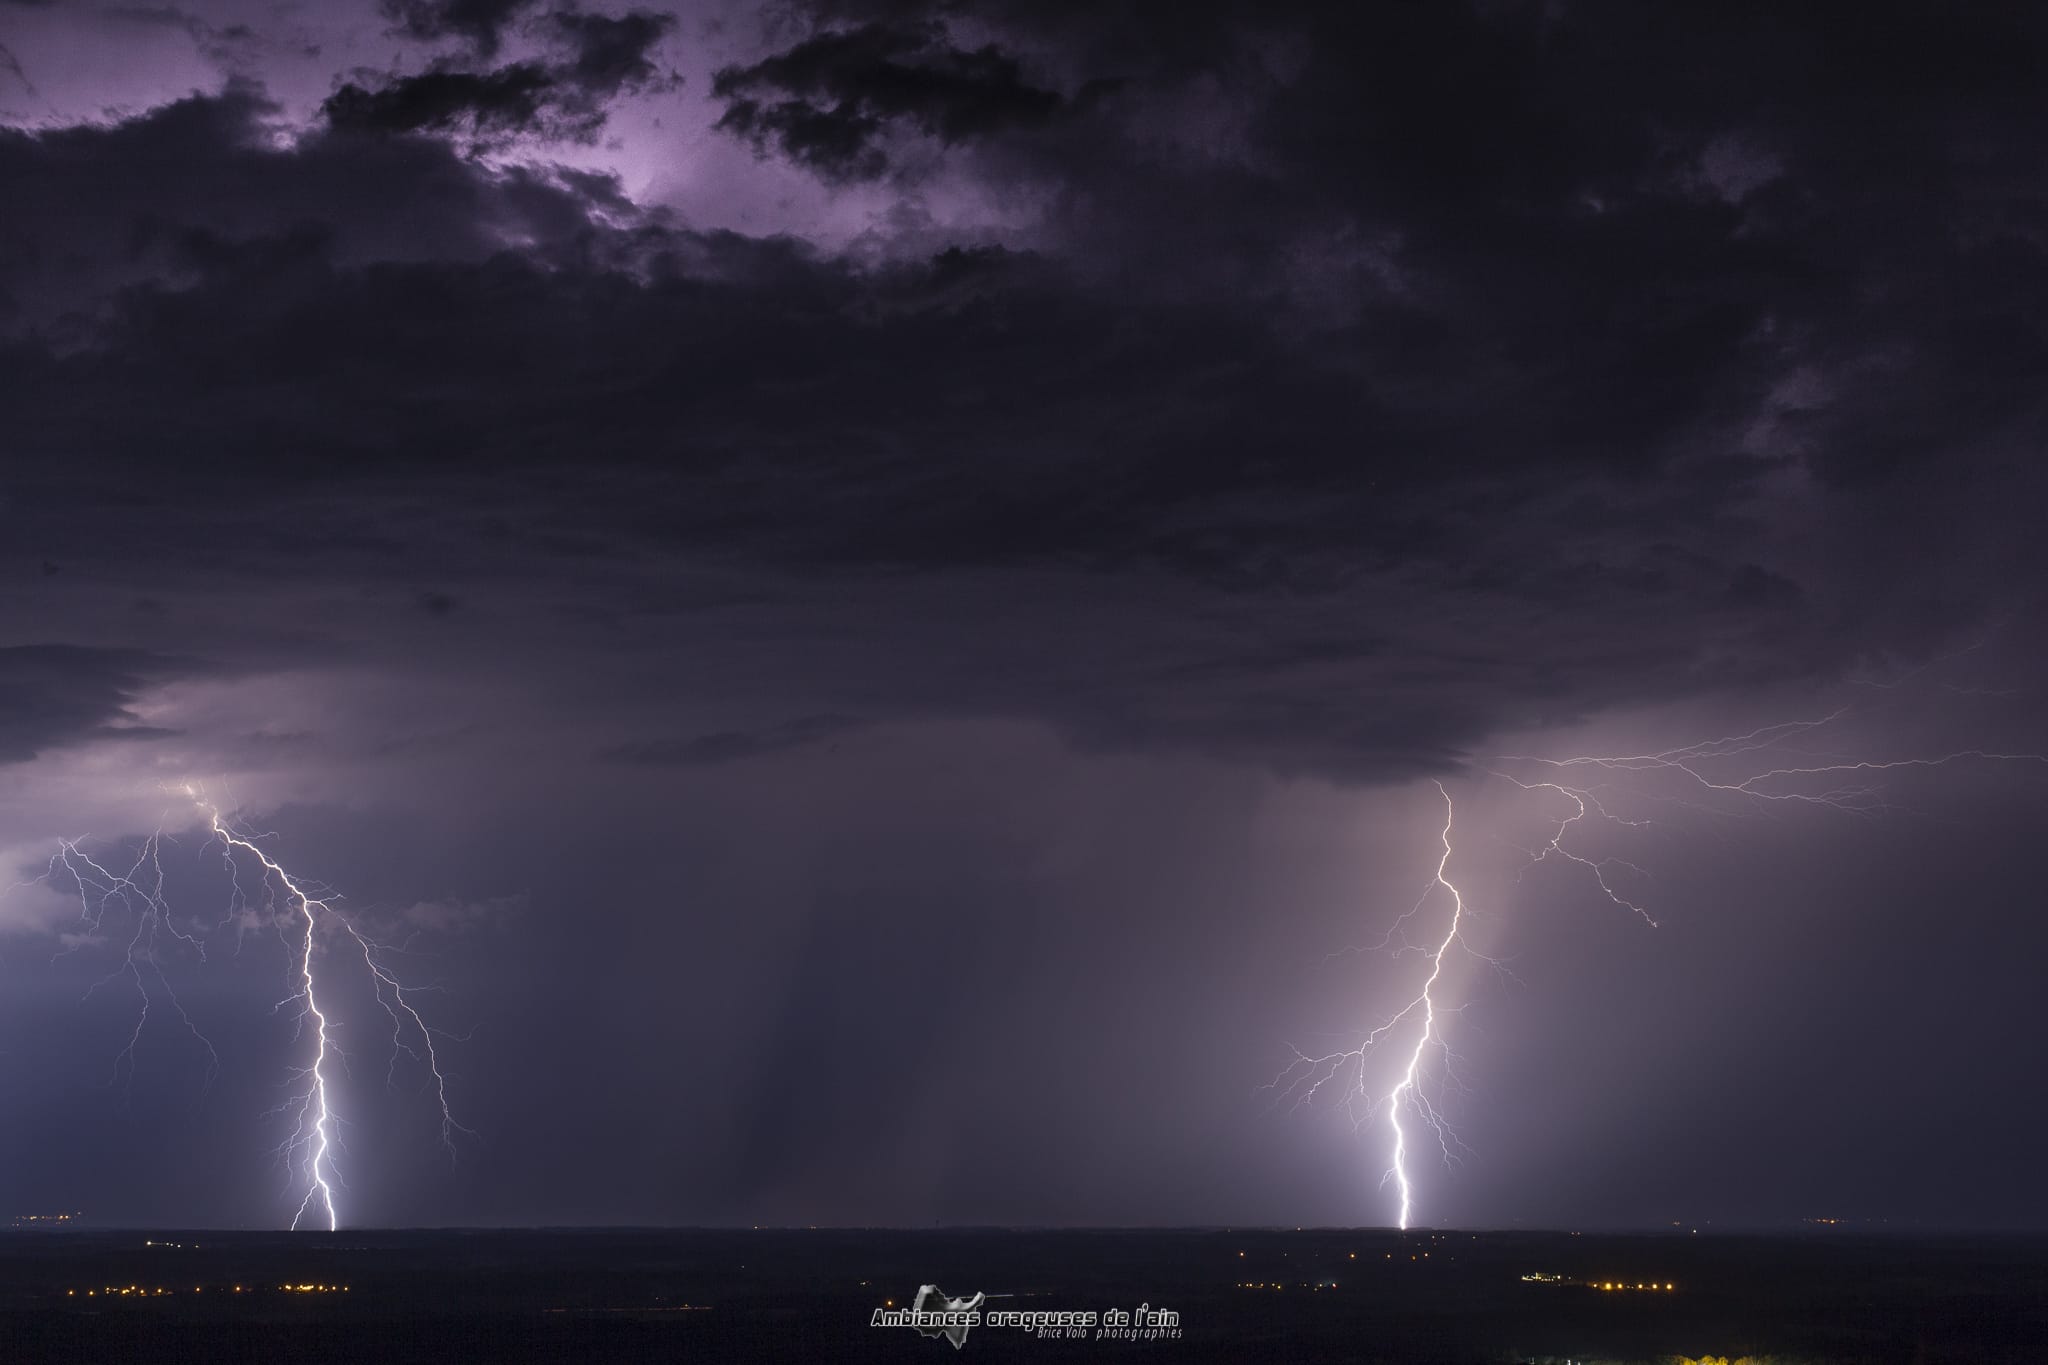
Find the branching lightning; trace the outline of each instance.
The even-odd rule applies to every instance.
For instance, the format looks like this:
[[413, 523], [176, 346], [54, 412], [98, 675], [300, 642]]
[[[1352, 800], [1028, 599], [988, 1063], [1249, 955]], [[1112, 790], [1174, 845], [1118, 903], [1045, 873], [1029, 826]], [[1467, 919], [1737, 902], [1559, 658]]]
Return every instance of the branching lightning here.
[[[1620, 834], [1650, 826], [1652, 819], [1618, 813], [1632, 805], [1665, 805], [1700, 814], [1754, 815], [1793, 805], [1871, 818], [1894, 810], [1883, 785], [1888, 774], [1973, 763], [2048, 765], [2048, 755], [1971, 748], [1927, 756], [1875, 759], [1799, 748], [1848, 714], [1846, 706], [1819, 718], [1782, 722], [1658, 752], [1557, 758], [1504, 754], [1474, 772], [1540, 798], [1547, 834], [1527, 854], [1523, 871], [1553, 861], [1581, 869], [1604, 900], [1656, 929], [1659, 923], [1635, 886], [1650, 874], [1633, 861], [1586, 852], [1581, 838], [1590, 827], [1605, 827]], [[1446, 960], [1456, 951], [1500, 968], [1464, 940], [1468, 903], [1450, 877], [1455, 816], [1449, 789], [1437, 782], [1444, 807], [1440, 857], [1424, 893], [1368, 951], [1421, 954], [1427, 964], [1417, 990], [1351, 1046], [1318, 1055], [1294, 1048], [1292, 1061], [1262, 1090], [1295, 1109], [1332, 1095], [1360, 1131], [1383, 1114], [1391, 1140], [1390, 1162], [1380, 1184], [1395, 1188], [1398, 1227], [1409, 1228], [1416, 1201], [1408, 1119], [1433, 1134], [1445, 1164], [1456, 1165], [1464, 1152], [1432, 1093], [1444, 1083], [1457, 1085], [1456, 1058], [1444, 1036], [1443, 1019], [1458, 1010], [1444, 1001]], [[1406, 936], [1412, 920], [1438, 906], [1445, 917], [1441, 934], [1420, 947]], [[1678, 794], [1644, 787], [1645, 774], [1675, 778]], [[1390, 1079], [1378, 1065], [1383, 1054], [1395, 1060]]]
[[[1445, 824], [1441, 835], [1443, 850], [1433, 880], [1450, 894], [1451, 912], [1445, 936], [1430, 955], [1431, 969], [1416, 999], [1422, 1011], [1422, 1023], [1401, 1078], [1387, 1098], [1386, 1109], [1394, 1137], [1392, 1170], [1399, 1187], [1399, 1227], [1406, 1229], [1412, 1206], [1412, 1191], [1405, 1165], [1406, 1134], [1400, 1122], [1401, 1106], [1408, 1096], [1417, 1094], [1423, 1056], [1436, 1039], [1436, 1002], [1433, 994], [1442, 971], [1444, 954], [1457, 942], [1464, 910], [1463, 896], [1445, 876], [1452, 850], [1451, 837], [1454, 813], [1448, 792], [1439, 782], [1436, 787], [1445, 800]], [[1423, 1111], [1433, 1126], [1441, 1129], [1432, 1107], [1424, 1106]]]
[[66, 938], [66, 953], [100, 938], [108, 911], [119, 908], [134, 913], [134, 929], [126, 944], [121, 964], [87, 990], [87, 998], [124, 977], [135, 986], [140, 1002], [133, 1029], [114, 1062], [114, 1080], [133, 1075], [136, 1048], [152, 1011], [151, 981], [187, 1032], [205, 1048], [208, 1058], [206, 1080], [209, 1086], [220, 1070], [218, 1052], [193, 1022], [162, 969], [157, 956], [160, 935], [175, 939], [205, 956], [204, 941], [179, 927], [164, 899], [164, 876], [160, 853], [163, 837], [161, 826], [146, 839], [127, 873], [113, 873], [81, 849], [79, 840], [60, 840], [50, 868], [69, 875], [80, 898], [80, 930]]
[[[1434, 1134], [1447, 1160], [1456, 1160], [1457, 1142], [1423, 1084], [1425, 1059], [1435, 1050], [1448, 1068], [1453, 1060], [1437, 1027], [1441, 1006], [1436, 994], [1448, 953], [1465, 946], [1460, 936], [1466, 908], [1463, 895], [1447, 875], [1453, 848], [1454, 807], [1447, 788], [1440, 782], [1435, 784], [1445, 808], [1440, 857], [1432, 880], [1414, 906], [1400, 918], [1379, 947], [1389, 946], [1403, 927], [1435, 899], [1447, 898], [1449, 912], [1444, 931], [1434, 948], [1425, 950], [1428, 968], [1418, 992], [1354, 1047], [1314, 1057], [1297, 1049], [1294, 1060], [1268, 1088], [1280, 1097], [1292, 1097], [1297, 1107], [1312, 1102], [1334, 1081], [1359, 1127], [1383, 1111], [1392, 1135], [1392, 1159], [1382, 1182], [1395, 1184], [1398, 1194], [1398, 1226], [1407, 1229], [1413, 1208], [1413, 1187], [1407, 1164], [1408, 1133], [1402, 1122], [1402, 1110], [1409, 1107]], [[1412, 1045], [1391, 1089], [1376, 1095], [1369, 1090], [1369, 1059], [1398, 1036], [1403, 1025], [1416, 1020]]]
[[250, 927], [273, 928], [286, 950], [288, 993], [273, 1006], [272, 1014], [289, 1014], [309, 1056], [292, 1073], [293, 1091], [274, 1111], [292, 1125], [277, 1151], [299, 1189], [290, 1227], [323, 1223], [331, 1232], [341, 1223], [336, 1191], [346, 1186], [335, 1163], [341, 1144], [335, 1068], [348, 1062], [334, 1035], [340, 1026], [322, 1000], [328, 940], [345, 941], [361, 956], [373, 995], [390, 1019], [392, 1055], [386, 1082], [395, 1086], [401, 1053], [421, 1067], [438, 1109], [442, 1144], [453, 1157], [457, 1135], [475, 1135], [455, 1118], [437, 1040], [450, 1036], [426, 1022], [414, 1000], [433, 988], [406, 984], [387, 963], [404, 949], [381, 942], [358, 920], [339, 911], [335, 894], [291, 874], [260, 842], [269, 837], [244, 830], [194, 783], [176, 789], [191, 802], [206, 834], [200, 852], [217, 856], [230, 882], [229, 904], [217, 922], [181, 921], [166, 901], [163, 849], [171, 840], [161, 825], [145, 840], [127, 871], [116, 872], [83, 850], [84, 838], [61, 840], [41, 880], [74, 886], [80, 905], [77, 928], [64, 936], [60, 956], [105, 943], [110, 915], [134, 918], [119, 966], [88, 988], [87, 997], [126, 979], [140, 996], [133, 1027], [114, 1064], [114, 1081], [132, 1078], [138, 1045], [157, 1006], [165, 1006], [206, 1052], [208, 1084], [220, 1073], [219, 1052], [187, 1013], [163, 968], [159, 950], [181, 944], [205, 962], [211, 937], [233, 928], [237, 952]]

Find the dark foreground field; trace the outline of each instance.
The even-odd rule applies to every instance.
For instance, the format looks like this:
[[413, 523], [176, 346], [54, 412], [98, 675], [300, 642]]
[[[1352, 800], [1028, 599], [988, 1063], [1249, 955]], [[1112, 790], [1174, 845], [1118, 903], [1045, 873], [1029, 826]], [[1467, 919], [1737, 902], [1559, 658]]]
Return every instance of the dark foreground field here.
[[[1711, 1356], [1809, 1362], [2048, 1362], [2048, 1240], [1669, 1236], [1349, 1231], [762, 1230], [653, 1232], [581, 1231], [312, 1234], [130, 1233], [0, 1234], [0, 1361], [108, 1362], [445, 1362], [1118, 1360], [1479, 1362], [1668, 1360]], [[1141, 1304], [1177, 1315], [1177, 1333], [1143, 1341], [1036, 1335], [1015, 1327], [972, 1326], [961, 1348], [903, 1327], [871, 1326], [875, 1309], [908, 1306], [924, 1282], [955, 1296], [988, 1293], [985, 1309], [1135, 1311]]]

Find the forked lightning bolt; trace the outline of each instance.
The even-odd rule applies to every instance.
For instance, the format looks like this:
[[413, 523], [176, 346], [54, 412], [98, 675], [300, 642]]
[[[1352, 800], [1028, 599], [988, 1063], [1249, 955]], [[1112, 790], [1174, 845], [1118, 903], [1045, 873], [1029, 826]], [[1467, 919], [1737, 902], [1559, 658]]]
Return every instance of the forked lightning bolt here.
[[117, 908], [133, 912], [135, 924], [118, 967], [87, 990], [87, 998], [124, 976], [131, 981], [141, 999], [133, 1029], [114, 1063], [114, 1079], [133, 1074], [135, 1051], [155, 1003], [149, 986], [152, 981], [187, 1032], [203, 1046], [208, 1056], [207, 1083], [219, 1073], [219, 1054], [190, 1018], [156, 958], [161, 936], [187, 944], [204, 959], [204, 940], [179, 928], [164, 898], [164, 876], [160, 853], [163, 836], [160, 827], [144, 841], [132, 865], [124, 874], [111, 871], [82, 850], [79, 840], [60, 840], [49, 871], [61, 870], [71, 878], [80, 898], [80, 930], [66, 937], [65, 954], [98, 939], [109, 911]]
[[296, 1127], [284, 1149], [287, 1154], [301, 1153], [307, 1188], [290, 1226], [295, 1230], [317, 1200], [331, 1232], [339, 1225], [331, 1177], [335, 1119], [328, 1088], [328, 1069], [331, 1047], [328, 1019], [319, 1006], [314, 963], [317, 933], [322, 916], [332, 913], [328, 903], [306, 892], [258, 845], [232, 831], [216, 808], [204, 807], [212, 834], [224, 847], [223, 856], [233, 873], [235, 852], [241, 851], [259, 862], [266, 892], [274, 881], [285, 893], [291, 917], [298, 921], [303, 933], [295, 947], [298, 977], [294, 994], [279, 1002], [277, 1009], [296, 1003], [301, 1007], [300, 1023], [311, 1021], [315, 1050], [309, 1066], [301, 1073], [308, 1085], [296, 1102]]
[[[1443, 892], [1448, 898], [1448, 916], [1442, 938], [1425, 953], [1429, 968], [1417, 993], [1354, 1047], [1315, 1057], [1297, 1050], [1295, 1059], [1268, 1088], [1281, 1097], [1293, 1096], [1297, 1106], [1311, 1102], [1333, 1081], [1340, 1085], [1341, 1101], [1361, 1127], [1375, 1115], [1384, 1111], [1392, 1136], [1392, 1159], [1382, 1183], [1393, 1182], [1398, 1192], [1398, 1226], [1406, 1230], [1412, 1213], [1413, 1187], [1408, 1170], [1408, 1133], [1402, 1122], [1403, 1107], [1412, 1107], [1417, 1117], [1433, 1131], [1447, 1159], [1454, 1157], [1455, 1139], [1422, 1085], [1425, 1060], [1433, 1048], [1445, 1052], [1438, 1021], [1440, 1007], [1437, 992], [1447, 954], [1463, 944], [1460, 937], [1465, 910], [1464, 896], [1448, 877], [1455, 813], [1449, 792], [1440, 782], [1435, 784], [1445, 806], [1441, 854], [1430, 885], [1379, 946], [1390, 944], [1403, 925]], [[1368, 1060], [1409, 1021], [1415, 1021], [1413, 1041], [1393, 1088], [1377, 1096], [1370, 1089]]]
[[[1868, 817], [1892, 810], [1883, 787], [1885, 774], [1971, 763], [2048, 765], [2048, 755], [1972, 749], [1928, 756], [1876, 759], [1794, 750], [1791, 759], [1775, 757], [1846, 716], [1845, 708], [1815, 719], [1791, 721], [1652, 753], [1555, 758], [1507, 754], [1478, 772], [1545, 800], [1548, 836], [1527, 852], [1530, 868], [1552, 860], [1582, 868], [1604, 899], [1656, 928], [1652, 911], [1616, 882], [1617, 871], [1647, 881], [1646, 870], [1619, 857], [1591, 855], [1574, 842], [1590, 826], [1623, 832], [1649, 826], [1651, 819], [1617, 814], [1617, 801], [1663, 805], [1716, 815], [1755, 814], [1795, 804]], [[1441, 999], [1446, 958], [1456, 949], [1490, 962], [1463, 941], [1466, 899], [1450, 878], [1454, 813], [1448, 789], [1438, 782], [1446, 813], [1434, 879], [1374, 949], [1423, 953], [1427, 968], [1416, 993], [1351, 1047], [1315, 1056], [1296, 1048], [1292, 1061], [1263, 1089], [1299, 1108], [1332, 1091], [1360, 1129], [1384, 1112], [1391, 1138], [1391, 1160], [1381, 1183], [1396, 1187], [1398, 1227], [1406, 1230], [1415, 1211], [1408, 1117], [1432, 1131], [1445, 1163], [1455, 1163], [1462, 1148], [1430, 1094], [1431, 1059], [1441, 1060], [1443, 1074], [1455, 1080], [1441, 1019], [1456, 1010]], [[1407, 924], [1435, 902], [1445, 909], [1444, 929], [1433, 948], [1419, 948], [1404, 937]], [[1389, 1082], [1374, 1083], [1373, 1064], [1386, 1052], [1402, 1060]], [[1643, 781], [1652, 774], [1673, 780], [1677, 792], [1650, 789]], [[1542, 775], [1515, 776], [1515, 765], [1542, 770]]]
[[206, 847], [217, 851], [232, 886], [226, 913], [213, 925], [179, 922], [166, 901], [162, 849], [167, 840], [161, 826], [147, 838], [127, 871], [115, 872], [82, 850], [82, 840], [61, 840], [43, 880], [68, 877], [80, 899], [79, 929], [65, 936], [64, 954], [100, 942], [110, 912], [132, 913], [135, 922], [119, 967], [88, 989], [87, 996], [124, 977], [135, 986], [141, 1001], [133, 1029], [115, 1062], [115, 1078], [133, 1075], [136, 1047], [160, 998], [208, 1054], [208, 1082], [219, 1072], [219, 1053], [188, 1016], [164, 972], [157, 951], [171, 939], [205, 961], [209, 937], [233, 926], [237, 944], [252, 925], [273, 927], [287, 948], [289, 993], [273, 1006], [273, 1013], [294, 1009], [300, 1038], [310, 1049], [306, 1064], [293, 1071], [299, 1087], [277, 1110], [293, 1123], [279, 1153], [302, 1187], [290, 1227], [323, 1222], [330, 1232], [339, 1226], [337, 1153], [340, 1149], [334, 1068], [346, 1060], [333, 1035], [336, 1026], [322, 1002], [323, 938], [343, 934], [361, 955], [373, 994], [392, 1022], [392, 1058], [386, 1081], [395, 1083], [400, 1052], [423, 1067], [439, 1111], [442, 1144], [454, 1155], [456, 1134], [474, 1135], [455, 1119], [436, 1039], [447, 1036], [428, 1024], [413, 1001], [425, 988], [403, 983], [385, 962], [390, 949], [336, 907], [334, 894], [294, 877], [264, 847], [191, 784], [177, 790], [192, 801], [206, 829]]
[[[1442, 833], [1443, 850], [1435, 874], [1435, 883], [1450, 894], [1451, 912], [1444, 938], [1429, 956], [1431, 968], [1416, 999], [1422, 1011], [1422, 1024], [1400, 1079], [1388, 1097], [1386, 1109], [1394, 1137], [1392, 1172], [1399, 1188], [1398, 1227], [1407, 1229], [1412, 1207], [1412, 1189], [1406, 1173], [1406, 1134], [1400, 1122], [1401, 1106], [1407, 1097], [1417, 1094], [1423, 1057], [1436, 1038], [1436, 1005], [1434, 993], [1441, 974], [1444, 956], [1457, 941], [1465, 906], [1461, 892], [1445, 876], [1452, 850], [1451, 833], [1455, 816], [1448, 792], [1439, 782], [1436, 787], [1445, 800], [1445, 823]], [[1423, 1109], [1433, 1125], [1437, 1123], [1433, 1110]]]

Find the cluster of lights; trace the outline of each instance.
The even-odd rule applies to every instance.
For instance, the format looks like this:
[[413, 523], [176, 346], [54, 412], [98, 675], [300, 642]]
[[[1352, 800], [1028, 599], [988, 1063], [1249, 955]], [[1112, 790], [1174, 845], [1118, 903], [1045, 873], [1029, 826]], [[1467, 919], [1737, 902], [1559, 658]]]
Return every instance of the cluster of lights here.
[[[85, 1292], [88, 1297], [96, 1297], [103, 1294], [109, 1297], [155, 1297], [175, 1294], [182, 1291], [161, 1287], [149, 1288], [132, 1285], [125, 1287], [108, 1286], [100, 1290], [89, 1289]], [[244, 1286], [237, 1285], [230, 1287], [222, 1287], [220, 1292], [244, 1293]], [[203, 1287], [195, 1286], [190, 1292], [195, 1294], [204, 1293]], [[76, 1297], [78, 1290], [66, 1290], [67, 1297]]]
[[[1419, 1254], [1410, 1254], [1407, 1259], [1412, 1262], [1430, 1258], [1431, 1253], [1425, 1251]], [[1354, 1252], [1347, 1253], [1347, 1259], [1354, 1261], [1358, 1259], [1358, 1253]], [[1394, 1260], [1394, 1254], [1390, 1252], [1384, 1254], [1386, 1260]], [[1241, 1250], [1236, 1253], [1239, 1259], [1245, 1258], [1247, 1253]], [[1282, 1252], [1283, 1257], [1288, 1253]]]
[[21, 1214], [12, 1216], [12, 1222], [16, 1224], [33, 1223], [59, 1223], [72, 1221], [83, 1217], [82, 1213], [65, 1213], [37, 1214]]
[[[124, 1287], [108, 1286], [101, 1289], [89, 1289], [85, 1291], [86, 1297], [133, 1297], [148, 1298], [173, 1295], [184, 1291], [163, 1287], [143, 1287], [132, 1285]], [[318, 1293], [349, 1292], [348, 1285], [308, 1284], [281, 1284], [276, 1287], [280, 1292], [297, 1293]], [[217, 1292], [238, 1294], [252, 1291], [241, 1285], [217, 1287]], [[204, 1286], [194, 1286], [190, 1292], [195, 1295], [206, 1292]], [[66, 1291], [67, 1297], [76, 1297], [80, 1291], [72, 1289]]]
[[[1233, 1283], [1237, 1289], [1259, 1291], [1281, 1291], [1291, 1286], [1287, 1283], [1275, 1281], [1238, 1281]], [[1294, 1282], [1292, 1287], [1316, 1292], [1326, 1289], [1335, 1290], [1339, 1284], [1334, 1278], [1311, 1282], [1307, 1281]], [[1426, 1251], [1407, 1255], [1408, 1262], [1417, 1263], [1430, 1258], [1431, 1253]], [[1358, 1260], [1358, 1252], [1346, 1252], [1346, 1260], [1354, 1262]], [[1384, 1259], [1390, 1262], [1395, 1260], [1394, 1252], [1384, 1253]], [[1246, 1258], [1247, 1252], [1241, 1249], [1235, 1254], [1240, 1259]]]
[[1576, 1280], [1561, 1274], [1546, 1272], [1533, 1272], [1520, 1275], [1521, 1282], [1554, 1285], [1571, 1285], [1583, 1283], [1584, 1287], [1603, 1292], [1674, 1292], [1676, 1287], [1674, 1283]]

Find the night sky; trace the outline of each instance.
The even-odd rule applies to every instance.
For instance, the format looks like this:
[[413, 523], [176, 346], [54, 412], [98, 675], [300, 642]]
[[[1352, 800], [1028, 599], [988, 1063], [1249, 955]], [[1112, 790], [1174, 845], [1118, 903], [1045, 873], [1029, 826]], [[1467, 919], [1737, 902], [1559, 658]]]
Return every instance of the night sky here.
[[[1812, 1216], [1943, 1227], [2048, 1226], [2041, 832], [2048, 811], [2042, 615], [2048, 584], [2048, 19], [2039, 7], [1584, 3], [702, 2], [651, 10], [560, 0], [232, 0], [158, 6], [0, 2], [0, 1213], [82, 1210], [97, 1224], [280, 1225], [302, 1196], [276, 1115], [308, 1053], [292, 1017], [288, 923], [159, 946], [131, 977], [127, 909], [87, 928], [57, 840], [125, 869], [155, 829], [176, 924], [213, 926], [230, 894], [188, 782], [383, 943], [441, 1036], [458, 1152], [335, 924], [315, 938], [337, 1022], [341, 1221], [358, 1224], [1388, 1224], [1386, 1117], [1262, 1089], [1297, 1056], [1348, 1048], [1413, 995], [1448, 906], [1430, 887], [1449, 794], [1468, 945], [1441, 955], [1444, 1038], [1422, 1080], [1459, 1146], [1413, 1156], [1418, 1223], [1489, 1227], [1784, 1226]], [[1551, 768], [1506, 756], [1636, 755], [1826, 716], [1771, 750], [1701, 759], [1710, 775], [1963, 755], [1924, 766], [1766, 779], [1773, 800], [1701, 788], [1683, 773]], [[1542, 852], [1571, 798], [1514, 785], [1569, 771], [1610, 786], [1569, 840], [1646, 919], [1603, 893], [1591, 867]]]

